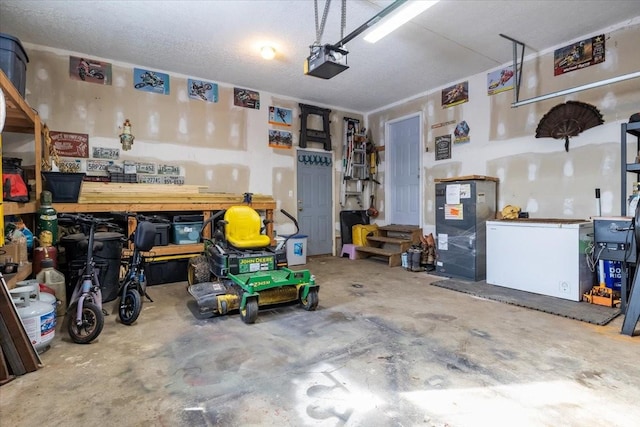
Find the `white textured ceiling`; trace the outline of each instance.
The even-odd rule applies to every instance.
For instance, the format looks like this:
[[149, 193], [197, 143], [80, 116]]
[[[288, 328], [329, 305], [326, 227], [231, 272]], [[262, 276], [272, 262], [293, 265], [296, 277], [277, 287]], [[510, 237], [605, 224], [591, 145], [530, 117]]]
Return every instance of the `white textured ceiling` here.
[[[17, 37], [23, 42], [68, 50], [94, 58], [104, 58], [162, 71], [184, 75], [301, 99], [311, 103], [365, 113], [512, 61], [512, 44], [498, 35], [503, 33], [527, 44], [525, 55], [550, 48], [640, 16], [640, 0], [473, 1], [445, 0], [374, 45], [364, 42], [362, 34], [347, 45], [349, 69], [328, 81], [303, 75], [303, 63], [315, 38], [314, 2], [310, 0], [130, 1], [60, 1], [0, 0], [0, 31]], [[348, 0], [345, 36], [387, 6], [392, 1]], [[331, 3], [322, 43], [335, 43], [340, 40], [340, 0]], [[269, 62], [259, 58], [259, 47], [267, 41], [277, 47], [276, 59]], [[320, 14], [326, 1], [319, 0]]]

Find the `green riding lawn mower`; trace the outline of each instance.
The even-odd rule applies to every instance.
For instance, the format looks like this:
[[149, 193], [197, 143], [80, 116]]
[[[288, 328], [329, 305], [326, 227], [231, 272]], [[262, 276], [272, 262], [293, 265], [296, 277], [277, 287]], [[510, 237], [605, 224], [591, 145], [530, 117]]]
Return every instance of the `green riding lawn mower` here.
[[[245, 205], [239, 205], [216, 213], [203, 224], [203, 231], [210, 223], [213, 231], [213, 239], [203, 238], [205, 245], [204, 254], [191, 258], [188, 267], [188, 291], [195, 299], [201, 314], [222, 315], [238, 310], [241, 318], [247, 325], [256, 322], [259, 309], [268, 306], [297, 302], [307, 311], [315, 310], [318, 304], [318, 295], [319, 287], [308, 270], [292, 270], [288, 268], [286, 252], [286, 242], [278, 247], [271, 247], [271, 238], [263, 233], [261, 216], [252, 207]], [[297, 234], [299, 229], [296, 219], [285, 211], [280, 211], [294, 222]]]

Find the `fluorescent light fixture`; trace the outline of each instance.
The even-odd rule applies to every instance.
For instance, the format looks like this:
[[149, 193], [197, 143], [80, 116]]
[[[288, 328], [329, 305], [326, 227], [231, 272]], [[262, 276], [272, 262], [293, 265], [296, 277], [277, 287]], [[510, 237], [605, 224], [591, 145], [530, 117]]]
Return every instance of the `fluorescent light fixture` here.
[[375, 43], [396, 29], [436, 4], [440, 0], [425, 1], [427, 0], [409, 0], [403, 5], [399, 7], [393, 12], [374, 25], [370, 33], [363, 38], [368, 42]]

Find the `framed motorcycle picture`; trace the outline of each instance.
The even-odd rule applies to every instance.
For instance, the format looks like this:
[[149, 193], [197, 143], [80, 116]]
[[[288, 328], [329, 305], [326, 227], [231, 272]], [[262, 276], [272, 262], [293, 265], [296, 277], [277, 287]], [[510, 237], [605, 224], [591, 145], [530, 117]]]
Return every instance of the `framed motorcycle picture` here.
[[149, 70], [134, 68], [133, 81], [135, 89], [150, 92], [168, 95], [170, 91], [170, 82], [169, 75], [164, 73]]
[[216, 83], [191, 79], [188, 79], [187, 83], [188, 87], [188, 92], [189, 98], [209, 102], [218, 103], [218, 86]]
[[260, 109], [260, 96], [259, 92], [247, 89], [240, 88], [234, 87], [234, 105], [246, 108], [255, 109]]
[[71, 79], [106, 85], [111, 85], [112, 77], [112, 64], [96, 60], [81, 57], [69, 56], [69, 75]]
[[274, 125], [292, 127], [292, 110], [290, 109], [282, 108], [274, 106], [269, 106], [269, 123]]

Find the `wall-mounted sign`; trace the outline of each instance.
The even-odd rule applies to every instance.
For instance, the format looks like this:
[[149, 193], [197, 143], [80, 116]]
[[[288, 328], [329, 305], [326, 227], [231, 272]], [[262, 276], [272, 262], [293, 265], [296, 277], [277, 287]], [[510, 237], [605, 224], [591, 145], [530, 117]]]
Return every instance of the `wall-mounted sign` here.
[[449, 121], [433, 124], [430, 129], [434, 129], [453, 124], [457, 123], [456, 122], [455, 120], [451, 120]]
[[88, 158], [89, 151], [88, 134], [84, 134], [65, 132], [50, 131], [49, 134], [54, 147], [59, 156], [64, 157]]
[[454, 143], [458, 144], [459, 143], [469, 142], [470, 138], [469, 134], [470, 132], [470, 128], [466, 121], [463, 120], [457, 125], [454, 131]]
[[449, 134], [447, 135], [443, 135], [435, 137], [435, 160], [451, 159], [451, 135]]
[[234, 87], [234, 105], [254, 109], [260, 109], [260, 97], [259, 92], [254, 91], [246, 89], [238, 88]]
[[170, 79], [168, 74], [138, 68], [134, 68], [133, 83], [134, 81], [134, 88], [140, 90], [168, 95], [170, 92]]
[[101, 160], [91, 159], [86, 161], [86, 171], [88, 175], [108, 175], [108, 168], [115, 163], [111, 160]]
[[60, 159], [58, 166], [59, 170], [69, 173], [78, 173], [83, 171], [83, 167], [82, 160], [76, 159]]
[[137, 182], [147, 184], [172, 184], [183, 185], [185, 182], [185, 178], [181, 176], [154, 175], [148, 174], [139, 174], [137, 177]]
[[283, 126], [288, 126], [286, 127], [292, 126], [292, 110], [290, 109], [282, 108], [273, 106], [269, 106], [269, 123], [274, 125]]
[[144, 173], [149, 174], [155, 174], [156, 172], [156, 164], [154, 163], [138, 162], [135, 163], [136, 167], [136, 173], [140, 174]]
[[119, 154], [120, 150], [118, 148], [96, 147], [92, 147], [92, 158], [116, 160], [119, 158]]
[[487, 91], [488, 95], [493, 95], [497, 93], [506, 91], [514, 89], [514, 75], [513, 66], [509, 66], [500, 70], [495, 71], [487, 74]]
[[189, 98], [201, 100], [209, 102], [218, 103], [218, 86], [216, 83], [191, 79], [188, 79], [188, 90]]
[[442, 100], [442, 106], [445, 108], [468, 102], [469, 99], [468, 94], [468, 81], [466, 81], [444, 89], [441, 94]]
[[92, 59], [70, 56], [69, 61], [69, 74], [71, 79], [106, 85], [111, 85], [112, 75], [112, 64]]
[[177, 175], [177, 176], [181, 175], [180, 168], [180, 166], [170, 165], [158, 165], [158, 169], [157, 173], [160, 175]]
[[269, 146], [273, 148], [283, 148], [288, 149], [292, 148], [292, 133], [288, 131], [269, 129]]
[[561, 48], [554, 51], [554, 77], [562, 74], [594, 65], [605, 61], [605, 35], [603, 34], [583, 40]]

